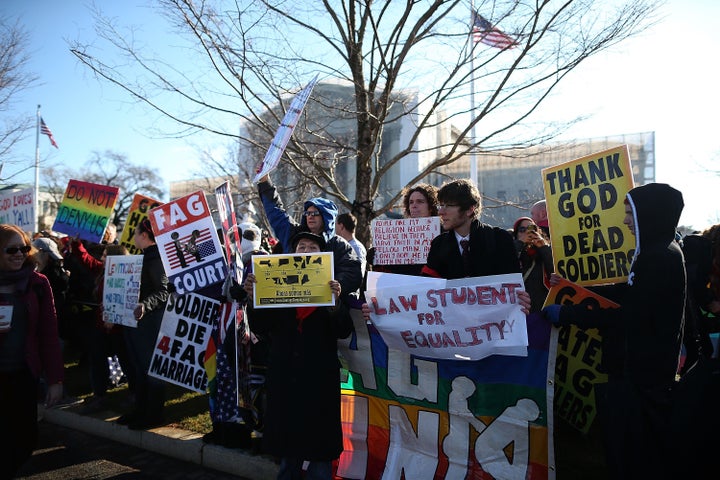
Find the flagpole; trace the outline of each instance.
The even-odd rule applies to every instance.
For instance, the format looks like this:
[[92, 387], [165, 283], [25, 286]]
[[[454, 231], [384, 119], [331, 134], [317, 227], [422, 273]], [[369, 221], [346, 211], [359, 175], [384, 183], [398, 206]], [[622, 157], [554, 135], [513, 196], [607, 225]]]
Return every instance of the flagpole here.
[[35, 161], [35, 172], [34, 195], [34, 230], [33, 234], [39, 231], [39, 191], [39, 161], [40, 157], [39, 152], [40, 118], [40, 111], [41, 105], [38, 103], [36, 118], [36, 138]]
[[[476, 140], [476, 129], [475, 122], [476, 118], [475, 113], [475, 87], [474, 52], [476, 43], [473, 37], [474, 33], [471, 27], [471, 36], [470, 40], [471, 50], [470, 66], [471, 70], [470, 85], [470, 99], [471, 121], [472, 123], [470, 139], [471, 148], [470, 167], [470, 179], [477, 187], [482, 197], [483, 192], [481, 187], [478, 183], [477, 161], [476, 148], [475, 144]], [[474, 25], [474, 14], [475, 16], [474, 0], [471, 0], [470, 4], [471, 8], [471, 25]]]

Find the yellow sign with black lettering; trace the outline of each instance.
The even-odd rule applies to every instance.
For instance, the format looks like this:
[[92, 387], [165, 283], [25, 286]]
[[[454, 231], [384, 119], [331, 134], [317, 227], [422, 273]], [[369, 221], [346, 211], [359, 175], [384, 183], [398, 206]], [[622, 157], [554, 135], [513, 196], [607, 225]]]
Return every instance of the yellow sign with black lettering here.
[[335, 302], [329, 283], [333, 276], [333, 252], [319, 252], [315, 253], [300, 254], [262, 255], [252, 256], [253, 271], [257, 282], [254, 287], [253, 304], [255, 308], [280, 308], [300, 306], [332, 306]]
[[542, 170], [552, 249], [556, 272], [565, 278], [580, 285], [593, 285], [623, 282], [627, 280], [635, 246], [635, 238], [623, 223], [625, 214], [624, 201], [627, 193], [634, 185], [627, 144]]

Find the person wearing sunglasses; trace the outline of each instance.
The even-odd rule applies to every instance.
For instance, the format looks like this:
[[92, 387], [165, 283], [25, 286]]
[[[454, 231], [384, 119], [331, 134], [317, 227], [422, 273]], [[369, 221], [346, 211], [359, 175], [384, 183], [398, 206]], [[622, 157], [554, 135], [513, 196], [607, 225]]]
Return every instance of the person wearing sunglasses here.
[[36, 265], [33, 255], [36, 251], [31, 245], [29, 237], [18, 226], [0, 223], [0, 431], [8, 440], [0, 451], [0, 478], [13, 478], [17, 469], [30, 458], [38, 440], [37, 411], [39, 377], [43, 376], [48, 386], [45, 398], [45, 407], [52, 407], [62, 399], [64, 368], [52, 290], [46, 277], [36, 271]]
[[269, 175], [265, 175], [258, 184], [258, 191], [268, 219], [277, 239], [282, 245], [283, 252], [293, 252], [292, 238], [299, 232], [308, 231], [316, 235], [322, 236], [326, 242], [325, 251], [333, 252], [335, 277], [340, 282], [345, 301], [356, 297], [362, 282], [362, 273], [360, 260], [348, 242], [336, 234], [335, 225], [338, 209], [333, 201], [319, 197], [311, 198], [304, 202], [304, 209], [299, 223], [288, 214], [284, 207], [276, 188], [271, 181]]
[[539, 226], [529, 217], [519, 217], [513, 225], [513, 235], [521, 266], [525, 287], [531, 298], [531, 312], [537, 312], [541, 310], [547, 296], [548, 290], [547, 285], [551, 274], [554, 270], [552, 252], [549, 244], [545, 239]]

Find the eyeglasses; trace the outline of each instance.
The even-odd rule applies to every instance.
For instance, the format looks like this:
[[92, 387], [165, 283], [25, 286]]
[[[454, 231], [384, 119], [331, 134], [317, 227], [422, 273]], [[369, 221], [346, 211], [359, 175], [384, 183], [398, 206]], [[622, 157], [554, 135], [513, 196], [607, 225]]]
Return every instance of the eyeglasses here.
[[457, 204], [439, 204], [437, 205], [438, 209], [446, 209], [460, 206]]
[[21, 251], [24, 255], [25, 254], [29, 253], [32, 247], [30, 246], [23, 246], [21, 247], [7, 247], [3, 250], [6, 254], [13, 255]]
[[537, 227], [538, 226], [530, 224], [532, 225], [522, 226], [518, 227], [518, 233], [522, 233], [534, 231], [537, 231]]
[[306, 217], [314, 217], [321, 216], [321, 213], [318, 211], [306, 211], [302, 214]]

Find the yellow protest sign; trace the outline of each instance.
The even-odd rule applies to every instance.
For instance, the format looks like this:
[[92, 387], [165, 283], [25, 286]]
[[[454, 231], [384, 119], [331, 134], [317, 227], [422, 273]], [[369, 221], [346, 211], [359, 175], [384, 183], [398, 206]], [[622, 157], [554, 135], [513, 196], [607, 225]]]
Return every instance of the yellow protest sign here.
[[[597, 413], [594, 384], [607, 382], [607, 375], [599, 369], [602, 354], [601, 349], [602, 338], [597, 329], [582, 330], [575, 326], [564, 326], [559, 330], [555, 368], [555, 413], [583, 433], [587, 433]], [[589, 304], [596, 308], [618, 307], [617, 304], [563, 278], [560, 283], [549, 290], [545, 305], [556, 304]]]
[[252, 255], [253, 272], [257, 282], [254, 289], [253, 302], [255, 308], [279, 308], [301, 306], [334, 306], [334, 299], [329, 283], [333, 276], [333, 255], [330, 251], [304, 254], [258, 255]]
[[625, 195], [634, 185], [627, 144], [541, 170], [542, 174], [551, 236], [551, 244], [556, 271], [565, 278], [580, 285], [595, 285], [626, 281], [635, 247], [635, 238], [623, 224]]

